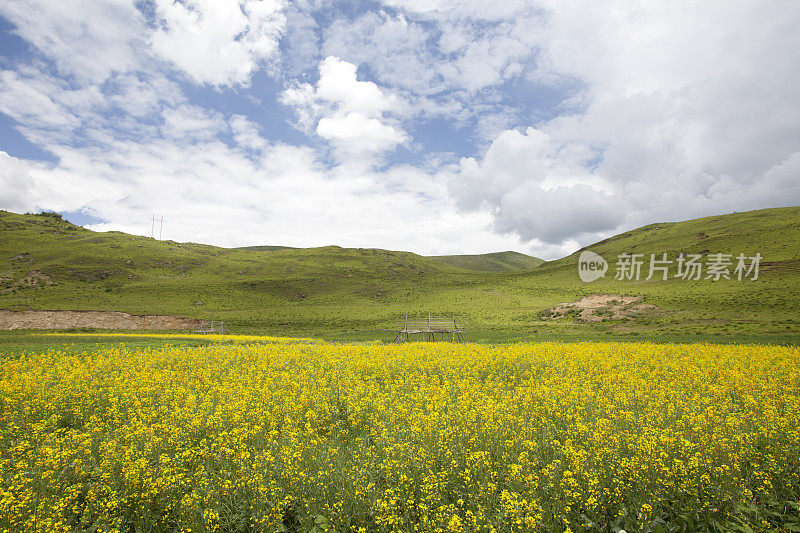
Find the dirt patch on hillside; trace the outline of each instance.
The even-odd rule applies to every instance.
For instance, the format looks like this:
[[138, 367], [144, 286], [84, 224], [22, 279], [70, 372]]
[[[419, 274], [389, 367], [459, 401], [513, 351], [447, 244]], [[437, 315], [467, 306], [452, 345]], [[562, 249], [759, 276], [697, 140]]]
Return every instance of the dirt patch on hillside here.
[[25, 288], [36, 287], [42, 285], [53, 285], [54, 283], [49, 276], [37, 270], [32, 270], [26, 274], [26, 276], [16, 281], [10, 278], [0, 278], [0, 282], [8, 284], [7, 286], [0, 291], [0, 293], [8, 293], [13, 292], [21, 288]]
[[104, 311], [50, 311], [36, 310], [18, 311], [0, 310], [0, 330], [27, 329], [66, 329], [81, 328], [149, 330], [159, 330], [192, 329], [207, 325], [208, 321], [167, 315], [132, 315], [124, 312]]
[[599, 322], [605, 320], [634, 320], [637, 315], [658, 309], [655, 305], [642, 303], [642, 297], [607, 294], [590, 294], [572, 302], [564, 303], [547, 310], [544, 314], [544, 318], [557, 319], [573, 316], [578, 320], [585, 322]]

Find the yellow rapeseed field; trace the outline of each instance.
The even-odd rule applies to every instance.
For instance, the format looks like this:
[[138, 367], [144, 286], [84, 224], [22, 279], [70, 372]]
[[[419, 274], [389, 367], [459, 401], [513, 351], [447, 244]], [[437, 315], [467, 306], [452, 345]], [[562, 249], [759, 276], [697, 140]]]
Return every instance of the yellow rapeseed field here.
[[242, 342], [227, 338], [205, 347], [105, 348], [85, 352], [51, 351], [4, 360], [0, 374], [0, 530], [9, 532], [338, 531], [630, 531], [751, 530], [800, 531], [797, 504], [800, 494], [800, 349], [789, 347], [633, 344], [613, 343], [484, 345], [423, 343], [393, 346], [296, 342]]

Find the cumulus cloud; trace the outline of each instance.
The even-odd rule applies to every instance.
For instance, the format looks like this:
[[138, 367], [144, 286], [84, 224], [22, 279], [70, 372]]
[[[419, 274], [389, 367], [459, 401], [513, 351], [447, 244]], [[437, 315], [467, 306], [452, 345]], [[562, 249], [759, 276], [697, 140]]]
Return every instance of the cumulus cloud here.
[[337, 112], [331, 116], [320, 119], [316, 131], [318, 135], [332, 142], [344, 154], [380, 153], [390, 149], [404, 141], [405, 137], [401, 131], [391, 126], [384, 124], [380, 120], [358, 112]]
[[[577, 80], [582, 91], [573, 99], [578, 107], [537, 125], [537, 130], [548, 136], [543, 158], [527, 140], [528, 156], [513, 151], [512, 133], [499, 133], [482, 162], [466, 159], [452, 189], [462, 206], [488, 205], [494, 212], [497, 231], [511, 231], [527, 239], [585, 242], [588, 237], [659, 220], [675, 220], [727, 211], [800, 203], [800, 189], [774, 184], [776, 169], [791, 168], [800, 144], [800, 108], [792, 104], [800, 81], [800, 38], [787, 21], [800, 15], [798, 5], [781, 1], [759, 6], [748, 3], [651, 3], [632, 10], [625, 2], [542, 2], [545, 13], [536, 32], [536, 68], [526, 74], [535, 84], [566, 78]], [[540, 184], [541, 175], [556, 182], [568, 176], [578, 177], [576, 184], [550, 187]], [[533, 220], [526, 214], [538, 209], [549, 214], [548, 220]], [[606, 184], [597, 195], [592, 179]], [[509, 170], [510, 161], [517, 161], [519, 166]], [[505, 159], [505, 166], [495, 164], [496, 159]]]
[[522, 76], [536, 52], [535, 30], [539, 24], [535, 10], [522, 4], [506, 9], [506, 3], [486, 7], [450, 4], [403, 2], [389, 5], [400, 12], [392, 14], [386, 10], [365, 13], [353, 19], [341, 18], [336, 20], [323, 32], [323, 52], [368, 67], [378, 83], [399, 91], [414, 104], [405, 110], [409, 115], [423, 117], [480, 115], [480, 110], [491, 106], [491, 112], [502, 112], [497, 107], [501, 98], [491, 90]]
[[284, 2], [279, 0], [246, 0], [239, 2], [232, 2], [213, 0], [190, 0], [186, 2], [174, 2], [170, 0], [156, 0], [155, 8], [160, 28], [151, 36], [151, 46], [155, 54], [185, 72], [193, 81], [218, 86], [246, 84], [251, 74], [258, 65], [272, 59], [278, 48], [278, 41], [285, 28]]
[[407, 136], [390, 114], [400, 106], [399, 98], [392, 94], [385, 94], [375, 83], [357, 80], [357, 66], [331, 55], [319, 64], [319, 79], [315, 87], [307, 83], [297, 84], [285, 90], [281, 96], [282, 102], [296, 108], [300, 125], [308, 131], [313, 128], [317, 135], [331, 142], [338, 152], [340, 160], [354, 162], [370, 161], [375, 157], [406, 141]]
[[467, 209], [487, 208], [494, 214], [494, 228], [501, 233], [515, 233], [526, 241], [536, 240], [549, 244], [558, 244], [567, 239], [596, 234], [615, 228], [624, 220], [624, 210], [610, 184], [586, 171], [581, 164], [580, 152], [565, 146], [555, 145], [547, 134], [529, 127], [524, 134], [514, 130], [505, 130], [494, 140], [481, 161], [471, 158], [461, 159], [459, 172], [451, 178], [450, 189], [460, 207]]
[[[63, 148], [57, 165], [40, 167], [0, 154], [0, 183], [9, 185], [15, 196], [0, 196], [1, 207], [24, 211], [40, 207], [72, 212], [90, 206], [95, 217], [110, 221], [91, 226], [94, 230], [116, 230], [149, 235], [148, 217], [154, 212], [165, 217], [164, 238], [236, 246], [271, 243], [295, 246], [319, 246], [331, 244], [356, 247], [372, 246], [393, 249], [407, 249], [430, 254], [521, 248], [518, 238], [498, 236], [488, 228], [491, 221], [485, 213], [459, 214], [448, 195], [444, 178], [412, 167], [395, 167], [380, 173], [352, 171], [343, 167], [324, 168], [313, 149], [274, 143], [262, 149], [260, 158], [252, 159], [236, 149], [214, 141], [199, 141], [188, 146], [176, 140], [163, 139], [157, 142], [118, 142], [89, 156], [82, 150]], [[397, 231], [410, 225], [421, 231]]]
[[388, 111], [397, 105], [397, 100], [394, 95], [386, 96], [376, 84], [357, 80], [357, 66], [335, 57], [327, 57], [319, 66], [320, 76], [316, 90], [317, 98], [333, 104], [337, 104], [340, 111], [347, 112], [355, 112], [367, 115], [373, 115]]
[[19, 212], [26, 212], [35, 208], [34, 185], [34, 179], [29, 172], [30, 165], [0, 150], [0, 205], [4, 209]]

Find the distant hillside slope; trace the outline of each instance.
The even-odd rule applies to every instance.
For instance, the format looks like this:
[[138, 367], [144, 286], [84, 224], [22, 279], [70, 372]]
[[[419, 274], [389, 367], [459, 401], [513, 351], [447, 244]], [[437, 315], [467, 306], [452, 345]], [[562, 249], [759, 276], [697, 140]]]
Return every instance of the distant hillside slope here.
[[[514, 251], [507, 251], [482, 254], [462, 255], [423, 256], [454, 267], [470, 270], [488, 272], [506, 272], [530, 270], [545, 262], [541, 259]], [[261, 245], [234, 248], [237, 250], [258, 251], [300, 250], [298, 248], [276, 245]]]
[[[609, 319], [590, 327], [611, 333], [652, 334], [666, 331], [683, 335], [729, 335], [743, 332], [777, 334], [800, 334], [800, 207], [788, 207], [712, 216], [680, 222], [652, 224], [611, 237], [585, 248], [603, 257], [608, 263], [608, 270], [602, 278], [586, 283], [581, 281], [578, 274], [579, 251], [561, 259], [544, 263], [535, 270], [521, 274], [507, 284], [509, 292], [529, 294], [531, 303], [554, 308], [546, 303], [556, 297], [571, 303], [589, 295], [611, 295], [609, 302], [622, 300], [621, 296], [640, 298], [642, 305], [656, 307], [633, 319], [615, 319], [612, 306], [604, 306], [595, 313], [597, 319]], [[679, 277], [677, 259], [680, 253], [701, 255], [702, 272], [699, 280]], [[739, 281], [734, 273], [738, 253], [747, 256], [761, 255], [758, 280], [745, 276]], [[641, 271], [638, 279], [617, 279], [620, 254], [641, 254]], [[729, 278], [709, 279], [709, 266], [715, 254], [730, 254]], [[659, 270], [648, 280], [651, 253], [658, 259], [667, 254], [667, 280]]]
[[251, 246], [234, 248], [238, 250], [259, 251], [273, 251], [282, 250], [297, 249], [297, 248], [285, 246], [275, 245], [260, 245], [256, 246]]
[[119, 310], [136, 314], [176, 314], [190, 317], [226, 319], [253, 326], [271, 327], [298, 324], [339, 324], [333, 327], [345, 327], [349, 324], [375, 321], [377, 315], [386, 315], [387, 303], [401, 297], [406, 299], [429, 292], [433, 288], [445, 288], [462, 278], [473, 284], [474, 274], [412, 253], [370, 249], [345, 249], [335, 246], [305, 249], [281, 249], [268, 252], [222, 248], [200, 244], [163, 241], [116, 232], [94, 232], [72, 224], [52, 214], [23, 215], [0, 211], [0, 309]]
[[456, 255], [428, 256], [431, 258], [449, 265], [476, 271], [497, 272], [519, 271], [530, 270], [537, 267], [545, 261], [541, 259], [514, 251], [506, 251], [493, 253], [470, 255]]
[[735, 255], [741, 253], [749, 255], [760, 253], [768, 268], [784, 263], [783, 267], [788, 267], [800, 260], [800, 207], [766, 209], [706, 217], [685, 221], [669, 223], [655, 223], [616, 235], [588, 246], [564, 258], [544, 263], [539, 269], [545, 270], [557, 268], [574, 267], [582, 250], [591, 250], [611, 261], [621, 254], [656, 254], [667, 253], [672, 257], [680, 253], [693, 254], [705, 254], [722, 253]]

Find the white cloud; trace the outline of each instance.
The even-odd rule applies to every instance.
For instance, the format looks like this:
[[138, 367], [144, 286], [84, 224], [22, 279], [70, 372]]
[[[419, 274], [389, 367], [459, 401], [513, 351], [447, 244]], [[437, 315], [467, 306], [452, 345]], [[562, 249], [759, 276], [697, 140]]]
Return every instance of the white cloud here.
[[93, 0], [90, 6], [82, 0], [7, 0], [0, 3], [0, 13], [16, 26], [15, 32], [54, 61], [60, 72], [68, 76], [72, 76], [82, 82], [100, 83], [116, 72], [125, 72], [139, 68], [143, 59], [137, 52], [146, 33], [143, 17], [132, 2], [124, 0]]
[[511, 0], [492, 2], [487, 2], [483, 0], [384, 0], [384, 4], [436, 19], [445, 20], [471, 20], [494, 21], [515, 18], [528, 11], [533, 7], [533, 3], [527, 0]]
[[535, 53], [535, 33], [540, 25], [529, 6], [519, 5], [507, 10], [493, 4], [487, 9], [476, 9], [487, 18], [469, 18], [469, 6], [447, 5], [439, 9], [436, 2], [430, 4], [400, 3], [394, 6], [410, 15], [367, 12], [354, 20], [340, 19], [331, 24], [324, 33], [323, 51], [327, 55], [334, 55], [355, 63], [368, 65], [380, 84], [433, 98], [444, 92], [456, 92], [463, 108], [474, 104], [476, 92], [501, 84], [524, 73], [524, 64], [530, 61]]
[[123, 111], [125, 115], [138, 121], [147, 119], [158, 114], [164, 105], [175, 106], [185, 103], [186, 99], [177, 84], [166, 77], [162, 74], [154, 72], [135, 72], [137, 73], [120, 74], [111, 78], [103, 88], [103, 93], [109, 104]]
[[281, 44], [284, 51], [280, 58], [281, 65], [289, 77], [299, 77], [315, 69], [320, 59], [320, 45], [318, 33], [319, 27], [312, 14], [301, 6], [302, 2], [295, 1], [288, 4], [286, 10], [286, 30]]
[[203, 108], [196, 106], [182, 105], [176, 108], [167, 108], [162, 112], [163, 122], [162, 132], [165, 136], [180, 139], [184, 141], [196, 139], [211, 139], [216, 137], [226, 126], [222, 117]]
[[483, 27], [480, 23], [468, 24], [462, 23], [442, 23], [443, 34], [440, 40], [440, 48], [443, 53], [456, 55], [455, 60], [442, 67], [452, 82], [472, 93], [505, 82], [521, 74], [524, 68], [520, 62], [528, 62], [535, 52], [531, 30], [535, 31], [534, 20], [522, 16], [521, 19], [499, 22], [489, 27]]
[[315, 128], [318, 115], [322, 112], [322, 106], [316, 100], [316, 92], [313, 86], [307, 83], [296, 83], [283, 91], [280, 96], [280, 101], [293, 109], [297, 117], [297, 126], [308, 134]]
[[79, 0], [10, 0], [0, 4], [0, 13], [16, 26], [15, 32], [53, 61], [63, 75], [72, 77], [82, 84], [100, 84], [115, 74], [157, 70], [148, 49], [157, 57], [170, 63], [197, 83], [217, 86], [246, 85], [252, 74], [259, 66], [272, 63], [278, 51], [278, 42], [286, 28], [285, 0], [243, 0], [239, 2], [223, 0], [190, 0], [183, 2], [168, 0], [154, 0], [155, 28], [149, 27], [143, 14], [132, 0], [96, 0], [89, 5]]
[[319, 67], [320, 76], [315, 88], [306, 83], [294, 85], [282, 93], [280, 101], [295, 108], [300, 125], [308, 132], [313, 129], [319, 136], [331, 142], [337, 151], [340, 161], [355, 164], [368, 164], [378, 156], [407, 141], [408, 137], [390, 114], [400, 108], [400, 100], [393, 94], [385, 94], [375, 83], [357, 80], [357, 66], [332, 56], [322, 61]]
[[[419, 122], [444, 119], [450, 121], [460, 129], [471, 128], [476, 134], [465, 134], [472, 140], [487, 141], [486, 122], [473, 126], [486, 114], [515, 119], [506, 123], [504, 127], [515, 127], [525, 123], [516, 119], [521, 102], [516, 102], [503, 92], [503, 85], [525, 79], [532, 69], [537, 50], [537, 34], [542, 24], [536, 7], [526, 2], [477, 3], [423, 2], [389, 2], [390, 9], [365, 13], [353, 18], [338, 18], [323, 31], [322, 51], [326, 55], [335, 55], [345, 61], [363, 65], [381, 86], [394, 91], [408, 104], [401, 109], [402, 117]], [[495, 126], [493, 133], [501, 131]]]
[[37, 78], [24, 78], [14, 71], [0, 71], [0, 110], [20, 123], [35, 127], [77, 127], [80, 123], [80, 118], [65, 105], [56, 100], [68, 90], [54, 80], [41, 77]]
[[499, 112], [485, 112], [478, 117], [475, 127], [475, 133], [478, 138], [484, 141], [492, 141], [503, 132], [511, 128], [519, 119], [515, 114], [510, 111], [506, 110]]
[[347, 155], [367, 153], [380, 153], [388, 150], [405, 141], [406, 137], [401, 131], [385, 124], [376, 118], [371, 118], [364, 114], [356, 112], [337, 112], [330, 116], [320, 119], [316, 129], [318, 135], [334, 143], [340, 151]]
[[[259, 158], [253, 161], [240, 151], [214, 141], [202, 141], [188, 146], [174, 139], [155, 142], [120, 142], [88, 155], [81, 150], [64, 148], [59, 153], [60, 162], [54, 166], [40, 166], [0, 155], [0, 181], [11, 186], [17, 197], [0, 197], [0, 208], [27, 210], [39, 206], [66, 212], [90, 207], [94, 215], [110, 222], [91, 226], [97, 230], [120, 230], [149, 236], [148, 217], [154, 212], [165, 217], [164, 237], [172, 240], [202, 242], [231, 246], [278, 244], [301, 246], [337, 245], [412, 250], [423, 253], [485, 252], [500, 249], [521, 249], [520, 241], [512, 236], [498, 236], [488, 228], [491, 221], [486, 213], [459, 214], [447, 194], [446, 178], [411, 167], [396, 167], [384, 172], [354, 171], [343, 167], [325, 168], [311, 149], [279, 144], [264, 147]], [[35, 187], [20, 187], [21, 183], [35, 183]]]
[[217, 86], [247, 84], [252, 73], [259, 65], [271, 60], [277, 51], [278, 41], [285, 28], [284, 2], [279, 0], [244, 0], [240, 2], [212, 0], [190, 0], [186, 2], [174, 2], [170, 0], [156, 0], [156, 12], [160, 28], [151, 37], [152, 50], [161, 58], [172, 63], [198, 84], [206, 83]]
[[357, 80], [357, 66], [334, 57], [329, 57], [320, 63], [320, 76], [316, 90], [316, 98], [338, 106], [338, 110], [345, 112], [354, 112], [366, 115], [378, 115], [397, 107], [397, 99], [394, 95], [386, 96], [376, 84]]
[[35, 209], [34, 180], [30, 173], [30, 165], [0, 150], [0, 205], [4, 209], [19, 212], [25, 212]]
[[322, 51], [324, 55], [340, 57], [347, 61], [368, 65], [380, 83], [393, 87], [405, 89], [420, 95], [427, 95], [447, 89], [446, 82], [439, 71], [439, 66], [428, 48], [428, 42], [431, 37], [428, 31], [418, 23], [411, 22], [402, 16], [389, 16], [385, 13], [368, 12], [355, 20], [340, 19], [335, 21], [325, 30]]
[[232, 115], [229, 120], [230, 126], [237, 144], [241, 147], [249, 150], [258, 151], [262, 150], [268, 145], [268, 141], [262, 137], [258, 126], [243, 115]]
[[535, 240], [552, 245], [561, 243], [566, 240], [600, 234], [619, 226], [625, 219], [623, 207], [610, 184], [587, 172], [581, 165], [581, 153], [565, 145], [554, 145], [548, 135], [533, 128], [528, 128], [525, 134], [512, 130], [503, 131], [493, 142], [480, 162], [472, 158], [461, 159], [459, 172], [451, 178], [450, 189], [460, 207], [468, 209], [489, 209], [494, 215], [494, 228], [501, 233], [515, 233], [525, 241]]
[[[634, 8], [628, 3], [611, 1], [598, 3], [547, 1], [544, 23], [535, 31], [538, 68], [527, 76], [536, 83], [565, 78], [576, 80], [582, 88], [575, 111], [537, 125], [537, 129], [548, 136], [543, 160], [530, 138], [524, 142], [528, 155], [515, 151], [509, 132], [499, 134], [482, 162], [466, 159], [452, 190], [463, 206], [487, 205], [495, 210], [497, 231], [512, 231], [526, 239], [582, 242], [595, 232], [612, 232], [658, 220], [676, 220], [722, 212], [800, 202], [800, 189], [771, 185], [778, 168], [792, 168], [800, 145], [800, 108], [793, 104], [800, 81], [800, 38], [790, 22], [800, 17], [800, 5], [782, 1], [759, 6], [748, 2], [646, 3]], [[601, 196], [576, 185], [549, 188], [538, 182], [542, 174], [555, 183], [571, 175], [594, 189], [591, 179], [605, 183]], [[531, 218], [526, 212], [549, 212], [559, 224], [550, 228], [547, 220]]]

